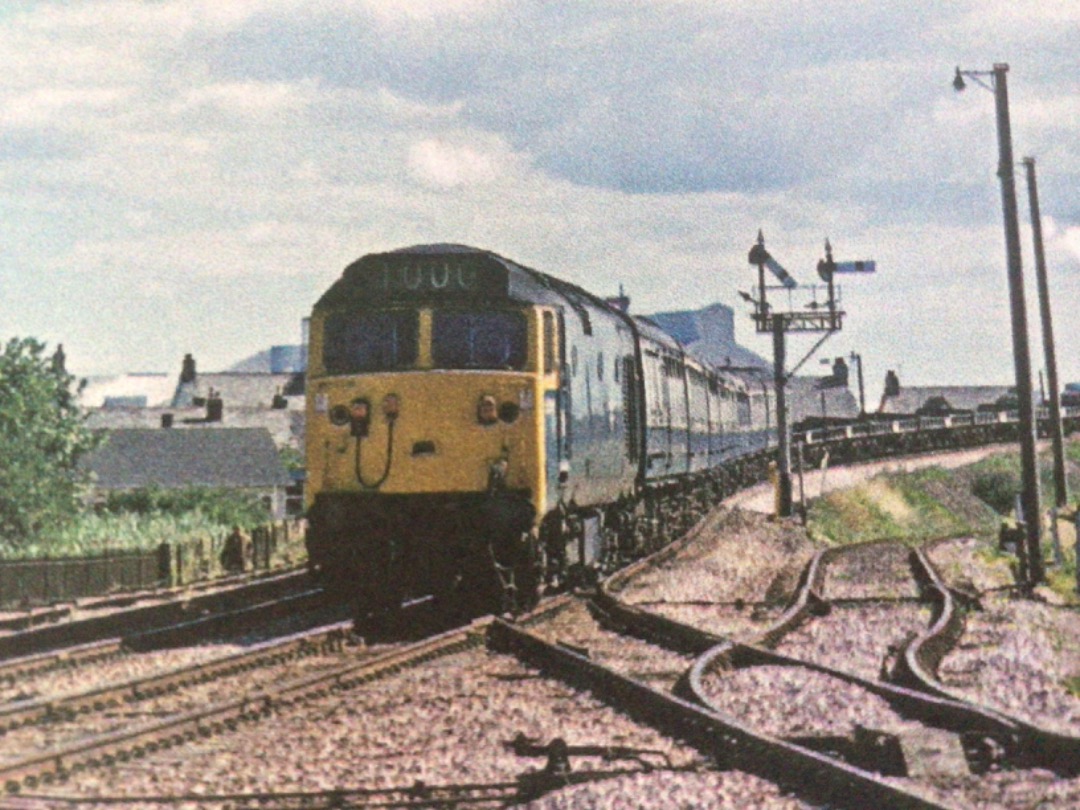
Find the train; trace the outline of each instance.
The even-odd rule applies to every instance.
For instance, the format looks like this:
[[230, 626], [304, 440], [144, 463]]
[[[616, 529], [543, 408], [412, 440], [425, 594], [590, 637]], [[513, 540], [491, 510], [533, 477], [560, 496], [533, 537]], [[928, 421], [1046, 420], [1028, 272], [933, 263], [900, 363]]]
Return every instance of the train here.
[[451, 600], [474, 598], [518, 610], [531, 603], [540, 588], [556, 588], [585, 579], [659, 543], [674, 523], [688, 521], [684, 495], [696, 492], [702, 504], [731, 478], [760, 477], [776, 439], [768, 388], [702, 362], [656, 324], [555, 277], [478, 248], [438, 243], [367, 255], [352, 263], [315, 304], [310, 318], [306, 429], [308, 542], [310, 566], [317, 579], [333, 591], [350, 593], [371, 610], [384, 610], [423, 594]]
[[[713, 367], [694, 355], [654, 322], [572, 284], [483, 249], [453, 244], [428, 244], [366, 255], [351, 263], [314, 305], [310, 319], [306, 409], [306, 500], [309, 570], [326, 589], [354, 601], [359, 615], [386, 616], [414, 597], [502, 612], [527, 610], [542, 591], [584, 583], [654, 549], [693, 524], [722, 497], [765, 478], [776, 455], [775, 401], [760, 374]], [[844, 461], [1009, 440], [1017, 435], [1015, 413], [999, 413], [869, 419], [796, 432], [807, 464]]]

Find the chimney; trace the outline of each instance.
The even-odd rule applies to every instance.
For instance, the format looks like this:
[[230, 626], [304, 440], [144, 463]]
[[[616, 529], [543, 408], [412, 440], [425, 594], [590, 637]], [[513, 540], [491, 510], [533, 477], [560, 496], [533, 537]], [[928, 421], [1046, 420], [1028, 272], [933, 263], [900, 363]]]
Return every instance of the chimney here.
[[220, 394], [212, 389], [210, 389], [206, 403], [206, 422], [221, 422], [223, 417], [223, 401], [220, 396]]
[[624, 289], [622, 284], [620, 284], [618, 296], [606, 298], [605, 301], [608, 305], [622, 312], [628, 312], [630, 304], [630, 300], [625, 294]]
[[196, 378], [196, 364], [193, 356], [189, 353], [184, 356], [182, 364], [182, 368], [179, 380], [181, 384], [194, 382]]
[[885, 377], [884, 396], [889, 397], [894, 397], [900, 395], [900, 383], [897, 375], [894, 370], [888, 370]]

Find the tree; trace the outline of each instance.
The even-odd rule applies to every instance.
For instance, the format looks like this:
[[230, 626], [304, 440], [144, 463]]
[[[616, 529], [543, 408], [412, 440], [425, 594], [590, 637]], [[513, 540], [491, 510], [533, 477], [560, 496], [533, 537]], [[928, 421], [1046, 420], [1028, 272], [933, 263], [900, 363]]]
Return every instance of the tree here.
[[31, 338], [11, 338], [0, 355], [0, 536], [15, 544], [27, 540], [42, 530], [71, 520], [81, 509], [81, 492], [85, 479], [78, 469], [79, 459], [96, 445], [96, 436], [85, 426], [72, 389], [74, 379], [64, 368], [62, 352], [59, 348], [51, 358], [45, 357], [45, 344]]

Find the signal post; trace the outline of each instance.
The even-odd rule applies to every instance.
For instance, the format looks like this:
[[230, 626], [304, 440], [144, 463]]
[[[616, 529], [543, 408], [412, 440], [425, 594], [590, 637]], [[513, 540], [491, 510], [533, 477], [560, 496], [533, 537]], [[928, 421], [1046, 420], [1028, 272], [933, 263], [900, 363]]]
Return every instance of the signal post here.
[[[844, 313], [838, 306], [834, 277], [835, 272], [874, 273], [874, 261], [840, 263], [833, 261], [831, 247], [826, 239], [825, 258], [818, 262], [818, 274], [826, 285], [826, 301], [818, 303], [814, 285], [799, 285], [765, 248], [763, 233], [759, 231], [757, 242], [749, 251], [748, 261], [758, 269], [757, 298], [742, 293], [743, 297], [755, 305], [753, 318], [757, 333], [773, 335], [774, 379], [778, 441], [777, 498], [777, 513], [779, 517], [789, 517], [792, 513], [791, 441], [786, 398], [786, 382], [830, 335], [841, 330]], [[806, 333], [824, 333], [822, 337], [789, 374], [786, 369], [786, 337], [789, 332]], [[785, 311], [769, 302], [769, 290], [794, 292], [801, 287], [815, 296], [813, 301], [802, 308], [791, 306]], [[766, 268], [779, 280], [780, 285], [766, 285]]]

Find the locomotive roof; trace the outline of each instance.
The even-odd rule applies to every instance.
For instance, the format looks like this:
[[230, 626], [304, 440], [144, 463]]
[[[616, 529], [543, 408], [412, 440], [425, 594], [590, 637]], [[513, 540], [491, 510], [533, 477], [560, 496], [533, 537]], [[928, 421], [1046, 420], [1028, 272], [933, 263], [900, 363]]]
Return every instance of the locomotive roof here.
[[525, 303], [557, 305], [586, 306], [618, 315], [623, 320], [626, 316], [596, 296], [575, 285], [520, 264], [487, 250], [454, 243], [438, 243], [417, 245], [381, 253], [367, 254], [347, 266], [342, 275], [318, 301], [315, 308], [381, 303], [391, 300], [399, 303], [417, 299], [491, 300], [500, 298]]
[[727, 375], [686, 351], [680, 342], [656, 323], [641, 316], [631, 316], [577, 285], [520, 264], [488, 250], [455, 243], [433, 243], [416, 245], [385, 252], [368, 254], [348, 265], [341, 276], [316, 303], [316, 309], [423, 300], [481, 301], [501, 299], [524, 303], [571, 307], [577, 312], [586, 307], [606, 314], [628, 325], [648, 341], [658, 344], [672, 352], [684, 354], [698, 365]]

